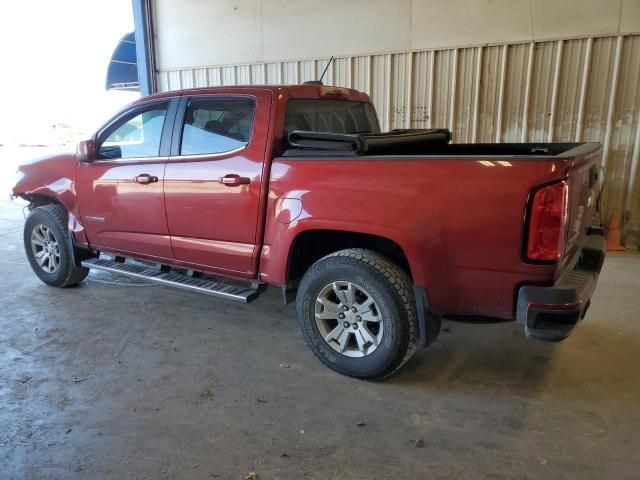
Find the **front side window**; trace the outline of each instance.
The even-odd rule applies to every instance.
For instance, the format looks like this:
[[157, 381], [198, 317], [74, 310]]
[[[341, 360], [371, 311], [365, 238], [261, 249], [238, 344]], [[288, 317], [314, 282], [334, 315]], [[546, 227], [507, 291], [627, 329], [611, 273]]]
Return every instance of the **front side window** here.
[[250, 140], [253, 124], [255, 105], [253, 99], [244, 97], [218, 97], [214, 98], [198, 98], [190, 100], [185, 115], [183, 127], [180, 155], [212, 154], [228, 152], [246, 146]]
[[159, 153], [162, 131], [166, 114], [166, 107], [156, 107], [141, 112], [125, 121], [113, 131], [109, 135], [101, 145], [99, 151], [99, 159], [120, 159], [146, 157], [157, 157]]

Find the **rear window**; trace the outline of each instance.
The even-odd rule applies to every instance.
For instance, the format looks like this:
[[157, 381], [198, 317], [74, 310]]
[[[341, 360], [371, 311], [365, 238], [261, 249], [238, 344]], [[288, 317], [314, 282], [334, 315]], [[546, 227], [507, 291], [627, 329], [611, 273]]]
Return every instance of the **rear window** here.
[[294, 130], [299, 130], [353, 134], [358, 133], [379, 133], [379, 127], [375, 112], [370, 103], [344, 100], [312, 99], [290, 99], [287, 104], [285, 120], [285, 135]]

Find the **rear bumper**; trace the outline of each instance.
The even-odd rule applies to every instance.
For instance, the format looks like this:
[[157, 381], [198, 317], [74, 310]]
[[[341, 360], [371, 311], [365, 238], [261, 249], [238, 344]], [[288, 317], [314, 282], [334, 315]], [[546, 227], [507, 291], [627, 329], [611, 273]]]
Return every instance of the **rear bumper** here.
[[516, 315], [518, 322], [523, 324], [527, 337], [550, 341], [558, 341], [567, 337], [575, 326], [585, 315], [590, 303], [605, 256], [605, 240], [600, 230], [589, 233], [586, 243], [576, 258], [574, 266], [562, 275], [552, 287], [545, 287], [528, 285], [520, 287], [518, 294]]

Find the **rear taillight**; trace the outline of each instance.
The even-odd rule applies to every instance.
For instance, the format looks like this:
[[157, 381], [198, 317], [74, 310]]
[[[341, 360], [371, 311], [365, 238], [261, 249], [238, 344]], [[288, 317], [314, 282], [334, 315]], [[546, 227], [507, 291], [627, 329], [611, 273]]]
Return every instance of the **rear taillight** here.
[[529, 227], [527, 241], [526, 255], [529, 260], [538, 261], [558, 261], [564, 254], [566, 240], [568, 200], [568, 183], [563, 181], [540, 189], [534, 193], [529, 210]]

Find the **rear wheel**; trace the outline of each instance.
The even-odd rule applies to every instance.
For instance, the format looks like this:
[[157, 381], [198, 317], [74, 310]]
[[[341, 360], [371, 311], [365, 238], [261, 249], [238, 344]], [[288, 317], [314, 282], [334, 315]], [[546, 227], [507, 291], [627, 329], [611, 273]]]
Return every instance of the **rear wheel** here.
[[363, 379], [380, 379], [390, 375], [402, 366], [414, 354], [417, 343], [417, 319], [411, 279], [399, 266], [375, 252], [363, 249], [348, 249], [326, 256], [314, 264], [304, 275], [297, 296], [297, 315], [299, 324], [306, 341], [316, 356], [328, 367], [342, 374]]
[[74, 285], [82, 281], [88, 274], [88, 269], [74, 265], [72, 254], [72, 247], [68, 236], [66, 222], [68, 216], [62, 206], [50, 204], [33, 209], [26, 221], [24, 231], [24, 246], [29, 263], [36, 274], [43, 282], [49, 285], [59, 287], [66, 287]]

